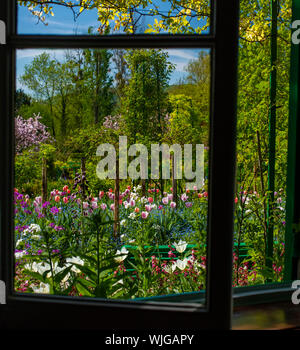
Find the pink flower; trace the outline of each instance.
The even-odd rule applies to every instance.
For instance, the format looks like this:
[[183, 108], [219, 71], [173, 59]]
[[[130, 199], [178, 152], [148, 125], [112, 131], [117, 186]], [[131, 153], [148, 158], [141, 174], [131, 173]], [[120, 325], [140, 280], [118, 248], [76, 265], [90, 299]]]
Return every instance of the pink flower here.
[[135, 206], [135, 200], [131, 199], [130, 202], [130, 204], [132, 207]]
[[111, 210], [114, 210], [115, 209], [115, 205], [113, 204], [111, 204], [110, 207]]
[[67, 204], [69, 200], [68, 197], [63, 197], [63, 201], [66, 205]]
[[162, 203], [165, 205], [167, 205], [169, 200], [168, 197], [164, 197], [163, 199], [162, 197]]
[[188, 197], [185, 193], [181, 195], [181, 199], [182, 201], [186, 201], [188, 198]]
[[104, 191], [100, 191], [99, 194], [99, 198], [101, 199], [104, 195]]
[[146, 219], [148, 217], [149, 213], [144, 211], [141, 213], [141, 217], [144, 219]]
[[174, 209], [176, 207], [176, 203], [175, 202], [171, 202], [170, 205], [170, 207]]
[[92, 209], [97, 209], [98, 207], [98, 205], [96, 201], [92, 201], [91, 205]]
[[150, 212], [152, 208], [151, 205], [145, 205], [145, 208], [147, 212]]
[[88, 209], [89, 205], [88, 202], [83, 202], [82, 205], [83, 205], [83, 209]]
[[148, 200], [149, 203], [153, 203], [153, 198], [151, 197], [149, 197]]
[[60, 201], [60, 196], [56, 195], [54, 199], [57, 203], [58, 202]]
[[105, 203], [101, 203], [100, 207], [103, 211], [104, 210], [108, 207], [107, 206]]

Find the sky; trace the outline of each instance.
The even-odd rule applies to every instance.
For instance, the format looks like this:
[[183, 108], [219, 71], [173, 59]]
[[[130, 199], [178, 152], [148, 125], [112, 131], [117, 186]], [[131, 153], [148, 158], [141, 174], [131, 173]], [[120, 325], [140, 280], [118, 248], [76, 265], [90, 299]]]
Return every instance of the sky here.
[[[92, 26], [97, 27], [97, 13], [90, 11], [83, 12], [75, 22], [72, 12], [68, 9], [59, 6], [54, 9], [54, 17], [50, 17], [47, 21], [48, 25], [46, 27], [43, 23], [39, 23], [25, 7], [19, 6], [18, 11], [18, 34], [46, 34], [67, 35], [86, 34], [89, 27]], [[197, 58], [200, 49], [166, 49], [169, 55], [169, 59], [176, 67], [171, 77], [170, 84], [176, 84], [179, 80], [184, 78], [187, 74], [185, 68], [189, 60]], [[18, 79], [24, 72], [25, 65], [30, 64], [34, 57], [44, 52], [48, 52], [58, 60], [64, 60], [64, 50], [56, 50], [28, 49], [26, 50], [17, 50], [17, 89], [21, 88], [27, 93], [31, 92], [27, 88], [20, 83]]]

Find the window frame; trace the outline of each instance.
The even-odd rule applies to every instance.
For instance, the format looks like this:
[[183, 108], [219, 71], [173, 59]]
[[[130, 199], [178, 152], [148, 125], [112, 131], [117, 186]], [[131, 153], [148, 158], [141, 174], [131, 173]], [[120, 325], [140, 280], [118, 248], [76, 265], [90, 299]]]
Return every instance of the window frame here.
[[[42, 329], [48, 328], [71, 329], [145, 329], [230, 329], [232, 317], [232, 270], [235, 161], [237, 89], [238, 22], [239, 14], [239, 0], [217, 0], [212, 2], [211, 33], [203, 35], [123, 35], [101, 36], [18, 35], [16, 29], [17, 1], [2, 0], [0, 6], [0, 19], [6, 23], [6, 45], [0, 45], [0, 66], [4, 74], [0, 75], [1, 117], [1, 168], [3, 169], [1, 183], [1, 196], [0, 279], [6, 282], [7, 304], [0, 309], [0, 322], [5, 328]], [[147, 48], [211, 48], [210, 146], [208, 219], [207, 274], [206, 303], [204, 308], [199, 304], [189, 304], [149, 301], [132, 301], [93, 299], [88, 298], [22, 294], [13, 291], [14, 262], [13, 208], [14, 160], [14, 117], [13, 119], [16, 69], [16, 49], [28, 48]]]

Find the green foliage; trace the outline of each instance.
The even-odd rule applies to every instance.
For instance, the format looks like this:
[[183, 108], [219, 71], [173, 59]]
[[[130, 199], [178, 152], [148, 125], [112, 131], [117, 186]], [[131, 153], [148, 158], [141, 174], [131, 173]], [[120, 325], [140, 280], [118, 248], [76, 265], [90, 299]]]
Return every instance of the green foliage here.
[[169, 62], [167, 53], [160, 50], [131, 50], [127, 53], [126, 58], [130, 72], [130, 77], [128, 85], [126, 88], [125, 95], [122, 101], [123, 117], [125, 124], [125, 130], [130, 142], [136, 143], [137, 139], [136, 135], [139, 134], [143, 138], [151, 135], [151, 140], [156, 141], [160, 139], [165, 128], [165, 117], [168, 110], [167, 88], [171, 72], [174, 70], [174, 66]]

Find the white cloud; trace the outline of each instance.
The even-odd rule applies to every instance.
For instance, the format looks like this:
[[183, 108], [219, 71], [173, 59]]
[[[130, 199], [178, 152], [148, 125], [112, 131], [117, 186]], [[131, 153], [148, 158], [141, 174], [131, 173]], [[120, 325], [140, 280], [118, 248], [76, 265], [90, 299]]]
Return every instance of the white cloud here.
[[65, 51], [66, 50], [59, 50], [41, 49], [26, 49], [22, 50], [17, 50], [17, 60], [20, 60], [30, 58], [32, 59], [37, 56], [45, 52], [50, 54], [52, 58], [53, 57], [54, 57], [58, 59], [63, 59]]
[[187, 63], [186, 61], [189, 60], [197, 58], [199, 50], [187, 49], [169, 49], [167, 50], [163, 50], [166, 51], [169, 55], [170, 57], [174, 57], [182, 59], [186, 60], [184, 61]]

